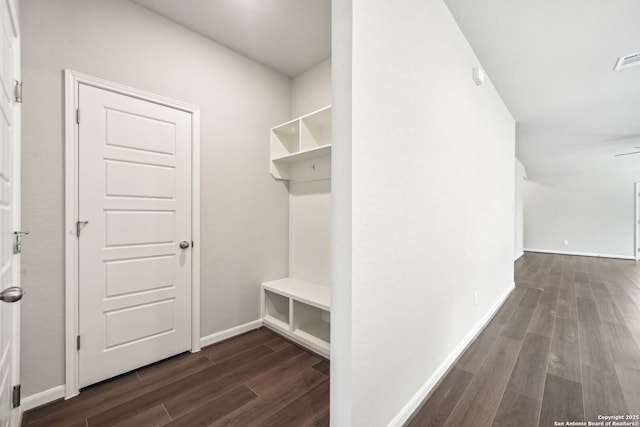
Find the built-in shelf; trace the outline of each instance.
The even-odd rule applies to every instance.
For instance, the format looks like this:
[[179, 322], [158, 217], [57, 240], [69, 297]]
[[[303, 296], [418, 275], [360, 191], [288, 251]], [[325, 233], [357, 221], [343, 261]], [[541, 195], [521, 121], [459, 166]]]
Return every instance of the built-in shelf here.
[[318, 285], [294, 278], [286, 278], [262, 284], [262, 315], [264, 324], [296, 342], [328, 358], [330, 354], [330, 309], [331, 291], [329, 287]]
[[319, 110], [274, 127], [270, 131], [270, 149], [271, 165], [270, 170], [273, 177], [277, 179], [288, 180], [295, 180], [298, 175], [308, 179], [328, 178], [327, 173], [331, 173], [327, 166], [310, 163], [305, 166], [314, 172], [302, 171], [300, 167], [295, 167], [298, 163], [316, 159], [320, 162], [330, 164], [331, 146], [331, 105]]
[[331, 145], [325, 145], [286, 155], [272, 159], [273, 162], [281, 162], [286, 163], [302, 161], [329, 155], [331, 154]]
[[295, 342], [325, 357], [330, 357], [330, 311], [331, 291], [328, 283], [328, 240], [330, 217], [330, 190], [331, 166], [331, 105], [321, 109], [281, 124], [270, 129], [270, 172], [275, 179], [290, 181], [289, 189], [290, 216], [290, 275], [304, 277], [321, 285], [293, 277], [262, 283], [261, 290], [261, 308], [263, 324]]

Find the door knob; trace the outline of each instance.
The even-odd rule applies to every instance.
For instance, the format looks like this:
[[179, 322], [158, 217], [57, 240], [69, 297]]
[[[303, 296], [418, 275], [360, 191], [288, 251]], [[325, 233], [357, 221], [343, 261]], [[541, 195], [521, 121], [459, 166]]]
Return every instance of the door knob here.
[[190, 246], [189, 242], [185, 241], [181, 241], [179, 244], [179, 247], [182, 249], [186, 249], [190, 247]]
[[24, 292], [22, 288], [18, 287], [10, 287], [0, 292], [0, 300], [5, 302], [10, 303], [16, 302], [22, 299]]

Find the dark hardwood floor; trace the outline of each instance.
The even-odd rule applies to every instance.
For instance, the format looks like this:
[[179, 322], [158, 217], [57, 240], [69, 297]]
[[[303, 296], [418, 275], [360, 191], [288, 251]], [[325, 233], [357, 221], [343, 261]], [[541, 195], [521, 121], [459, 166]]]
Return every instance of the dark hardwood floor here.
[[26, 412], [23, 419], [23, 426], [84, 426], [134, 426], [138, 427], [157, 426], [325, 426], [329, 426], [329, 362], [287, 341], [270, 331], [263, 328], [205, 348], [200, 353], [186, 353], [84, 389], [78, 397], [65, 401], [60, 401]]
[[580, 421], [598, 421], [598, 415], [640, 415], [640, 265], [634, 261], [585, 257], [528, 253], [515, 263], [516, 288], [496, 315], [461, 357], [445, 378], [407, 424], [411, 426], [482, 427], [486, 426], [551, 427], [555, 422]]
[[[488, 426], [554, 426], [555, 421], [598, 421], [598, 415], [640, 415], [640, 265], [633, 261], [528, 253], [515, 264], [516, 288], [498, 312], [409, 422], [409, 426], [483, 427]], [[25, 413], [23, 426], [205, 426], [320, 426], [329, 424], [329, 362], [294, 345], [266, 329], [260, 329], [206, 348], [195, 354], [184, 354], [85, 389], [79, 396], [67, 401], [59, 401]]]

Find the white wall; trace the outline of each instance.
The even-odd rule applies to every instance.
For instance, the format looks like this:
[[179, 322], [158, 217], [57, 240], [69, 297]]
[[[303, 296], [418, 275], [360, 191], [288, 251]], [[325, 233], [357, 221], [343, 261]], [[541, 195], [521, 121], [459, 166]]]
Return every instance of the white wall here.
[[292, 81], [292, 117], [298, 117], [307, 114], [331, 104], [331, 57], [314, 66], [297, 76]]
[[[325, 286], [331, 286], [331, 179], [325, 179], [317, 181], [290, 183], [290, 276]], [[331, 104], [332, 91], [331, 80], [331, 58], [326, 59], [292, 79], [291, 92], [292, 118], [303, 116]], [[323, 163], [322, 159], [313, 161]]]
[[330, 268], [331, 251], [331, 179], [324, 179], [314, 181], [294, 183], [290, 183], [290, 276], [323, 286], [331, 286]]
[[597, 172], [589, 174], [540, 178], [529, 177], [524, 184], [524, 244], [525, 250], [553, 251], [589, 255], [634, 258], [635, 182], [640, 182], [640, 171], [623, 171], [611, 173]]
[[331, 71], [332, 89], [332, 138], [331, 175], [332, 179], [331, 252], [331, 343], [330, 421], [331, 426], [352, 426], [353, 382], [352, 369], [353, 365], [352, 348], [352, 165], [352, 145], [353, 70], [352, 66], [353, 0], [332, 0], [332, 67]]
[[23, 114], [23, 227], [32, 232], [25, 241], [22, 262], [23, 285], [28, 295], [23, 304], [23, 346], [22, 363], [23, 393], [29, 395], [64, 383], [63, 318], [63, 216], [63, 69], [68, 68], [200, 106], [201, 110], [202, 263], [201, 274], [202, 285], [201, 330], [203, 336], [259, 319], [259, 282], [286, 276], [288, 269], [288, 192], [285, 184], [273, 180], [267, 168], [268, 150], [268, 128], [290, 118], [291, 80], [125, 0], [84, 1], [80, 0], [22, 0], [21, 5], [24, 95]]
[[523, 207], [524, 199], [524, 180], [526, 176], [525, 166], [516, 158], [515, 161], [515, 178], [514, 187], [515, 191], [514, 208], [514, 215], [515, 219], [514, 224], [514, 260], [516, 260], [524, 254], [523, 248], [524, 242], [524, 211]]
[[[341, 233], [351, 231], [350, 242], [334, 236], [340, 252], [334, 259], [336, 285], [351, 287], [350, 291], [338, 290], [341, 297], [350, 293], [351, 307], [336, 304], [332, 308], [332, 330], [342, 330], [332, 342], [332, 365], [337, 362], [339, 375], [332, 377], [332, 391], [344, 388], [349, 395], [343, 401], [332, 397], [332, 424], [374, 427], [402, 421], [411, 414], [406, 402], [417, 405], [423, 397], [424, 387], [478, 323], [512, 286], [514, 233], [514, 122], [490, 81], [477, 88], [472, 79], [472, 67], [480, 65], [442, 0], [404, 0], [399, 3], [380, 0], [351, 0], [352, 10], [342, 4], [339, 12], [344, 19], [352, 12], [352, 20], [334, 21], [334, 38], [344, 42], [351, 31], [352, 55], [350, 79], [334, 75], [342, 90], [351, 88], [351, 98], [334, 96], [337, 121], [344, 120], [352, 106], [352, 125], [338, 125], [336, 157], [351, 149], [351, 166], [334, 162], [333, 189], [351, 188], [351, 207], [346, 200], [336, 200], [334, 224], [342, 225]], [[351, 244], [351, 268], [338, 258]], [[334, 52], [335, 67], [342, 67], [346, 61]], [[478, 305], [473, 304], [473, 291], [478, 290]], [[350, 346], [343, 340], [350, 333]], [[338, 68], [340, 75], [350, 70]]]

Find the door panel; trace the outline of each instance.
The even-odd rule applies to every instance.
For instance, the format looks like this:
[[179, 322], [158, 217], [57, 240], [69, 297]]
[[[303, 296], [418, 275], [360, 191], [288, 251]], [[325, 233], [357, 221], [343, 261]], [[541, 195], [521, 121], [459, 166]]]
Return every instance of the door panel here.
[[176, 139], [174, 123], [168, 122], [139, 115], [129, 111], [119, 111], [110, 109], [106, 109], [107, 131], [107, 144], [110, 145], [162, 154], [171, 155], [175, 155], [175, 145]]
[[80, 83], [79, 92], [79, 106], [81, 117], [79, 128], [79, 221], [89, 221], [81, 230], [79, 241], [79, 329], [81, 340], [79, 355], [80, 388], [187, 350], [191, 344], [191, 249], [179, 249], [179, 240], [191, 241], [191, 117], [190, 113]]
[[145, 291], [154, 289], [158, 289], [172, 286], [172, 279], [175, 274], [175, 261], [174, 256], [153, 257], [132, 259], [120, 261], [105, 261], [106, 297], [114, 297], [128, 293]]
[[106, 238], [106, 246], [143, 245], [169, 243], [175, 241], [175, 212], [134, 212], [106, 211], [105, 216]]
[[[175, 190], [174, 186], [175, 178], [175, 167], [155, 166], [144, 164], [110, 161], [106, 161], [106, 195], [116, 197], [137, 197], [152, 198], [175, 199]], [[144, 180], [136, 179], [143, 174], [148, 178]]]

